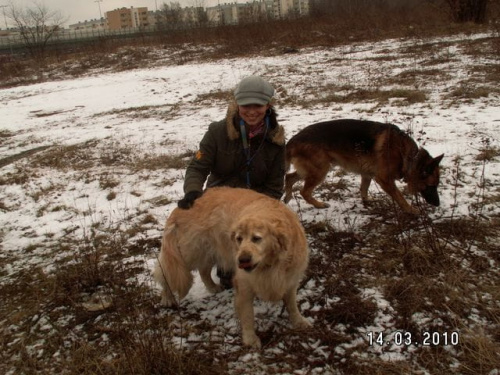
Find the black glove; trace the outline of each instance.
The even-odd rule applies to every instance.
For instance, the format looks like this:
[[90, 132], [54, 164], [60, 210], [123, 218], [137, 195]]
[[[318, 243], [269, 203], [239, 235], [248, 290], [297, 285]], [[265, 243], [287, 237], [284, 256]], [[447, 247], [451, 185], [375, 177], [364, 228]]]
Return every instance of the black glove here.
[[184, 198], [179, 201], [178, 202], [178, 207], [182, 209], [190, 209], [193, 205], [195, 200], [202, 196], [202, 192], [196, 191], [191, 191], [187, 193], [186, 193], [184, 197]]

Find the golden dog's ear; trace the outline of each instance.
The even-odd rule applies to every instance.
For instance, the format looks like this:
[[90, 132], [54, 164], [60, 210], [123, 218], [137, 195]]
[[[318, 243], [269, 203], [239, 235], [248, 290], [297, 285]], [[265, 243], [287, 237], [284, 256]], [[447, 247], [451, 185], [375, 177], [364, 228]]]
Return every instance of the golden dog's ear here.
[[277, 245], [277, 250], [282, 251], [287, 251], [288, 247], [290, 246], [289, 244], [289, 240], [285, 234], [286, 233], [287, 233], [286, 227], [282, 221], [282, 220], [277, 219], [279, 220], [274, 220], [271, 225], [270, 234], [276, 239]]
[[284, 235], [282, 231], [278, 230], [275, 230], [278, 228], [275, 228], [272, 232], [273, 237], [276, 238], [276, 247], [278, 251], [287, 251], [289, 246], [290, 246], [290, 240]]
[[280, 233], [276, 233], [275, 236], [277, 239], [279, 246], [280, 250], [284, 251], [288, 251], [287, 250], [289, 246], [289, 241], [287, 237], [284, 234]]

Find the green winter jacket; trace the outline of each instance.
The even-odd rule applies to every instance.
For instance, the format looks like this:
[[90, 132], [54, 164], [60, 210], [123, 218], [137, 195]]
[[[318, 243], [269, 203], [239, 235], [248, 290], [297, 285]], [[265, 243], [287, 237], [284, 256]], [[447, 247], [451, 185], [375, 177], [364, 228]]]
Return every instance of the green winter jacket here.
[[[247, 176], [247, 158], [244, 152], [240, 129], [240, 120], [237, 109], [235, 102], [228, 109], [226, 119], [218, 122], [211, 123], [200, 144], [199, 149], [187, 167], [184, 185], [184, 192], [197, 191], [202, 192], [206, 181], [206, 187], [223, 186], [249, 188], [280, 200], [283, 193], [285, 169], [285, 136], [283, 127], [277, 123], [275, 110], [271, 107], [269, 118], [269, 128], [265, 136], [263, 134], [256, 136], [249, 141], [251, 160]], [[246, 186], [248, 178], [251, 186]], [[246, 132], [248, 136], [248, 127]]]

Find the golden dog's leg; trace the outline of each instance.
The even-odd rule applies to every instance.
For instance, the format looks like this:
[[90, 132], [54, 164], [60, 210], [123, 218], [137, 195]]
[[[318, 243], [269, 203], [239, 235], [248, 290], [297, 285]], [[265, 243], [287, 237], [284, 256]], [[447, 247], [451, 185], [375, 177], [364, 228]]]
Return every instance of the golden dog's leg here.
[[167, 286], [167, 288], [163, 288], [161, 294], [161, 305], [167, 307], [171, 307], [177, 304], [174, 296], [168, 288]]
[[242, 335], [242, 340], [244, 345], [259, 349], [261, 348], [261, 342], [255, 332], [254, 321], [254, 314], [253, 303], [255, 295], [249, 288], [242, 288], [242, 283], [238, 283], [238, 287], [235, 288], [235, 309], [241, 325]]
[[199, 269], [200, 275], [202, 281], [205, 285], [209, 292], [213, 293], [217, 293], [222, 291], [224, 288], [220, 285], [216, 284], [213, 280], [211, 275], [211, 271], [213, 267], [212, 265], [209, 265]]
[[312, 326], [307, 319], [302, 316], [298, 308], [296, 300], [296, 288], [293, 288], [286, 293], [283, 299], [286, 307], [289, 314], [289, 317], [293, 327], [296, 329], [304, 329]]
[[161, 295], [161, 305], [167, 307], [171, 307], [176, 304], [175, 297], [173, 294], [169, 284], [168, 283], [165, 274], [164, 274], [162, 265], [158, 262], [154, 270], [153, 275], [155, 279], [162, 288]]

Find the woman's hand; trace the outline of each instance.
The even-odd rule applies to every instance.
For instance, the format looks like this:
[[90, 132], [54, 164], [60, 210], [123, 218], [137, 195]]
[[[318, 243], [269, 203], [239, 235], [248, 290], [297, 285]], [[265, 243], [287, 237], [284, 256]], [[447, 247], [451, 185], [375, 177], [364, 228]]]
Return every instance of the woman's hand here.
[[178, 202], [178, 207], [182, 209], [190, 209], [193, 205], [195, 200], [202, 196], [202, 192], [196, 191], [191, 191], [187, 193], [186, 193], [184, 197], [184, 198], [179, 201]]

